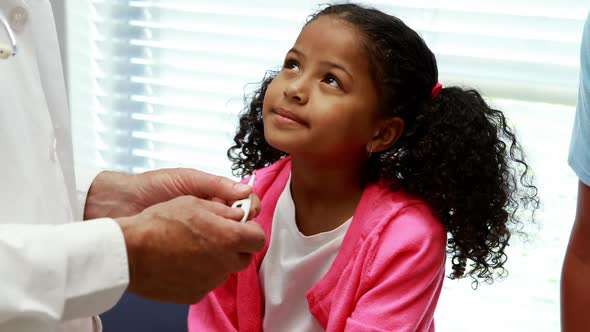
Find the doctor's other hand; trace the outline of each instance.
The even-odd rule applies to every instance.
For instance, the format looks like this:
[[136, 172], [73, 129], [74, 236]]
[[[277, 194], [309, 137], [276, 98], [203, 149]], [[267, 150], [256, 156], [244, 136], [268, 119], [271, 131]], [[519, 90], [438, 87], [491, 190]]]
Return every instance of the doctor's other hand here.
[[[106, 217], [114, 218], [132, 216], [155, 204], [168, 201], [181, 196], [194, 196], [202, 199], [222, 202], [228, 205], [234, 201], [245, 198], [252, 192], [252, 188], [244, 184], [237, 183], [227, 178], [188, 168], [176, 168], [172, 169], [163, 169], [132, 175], [123, 173], [106, 171], [100, 173], [94, 180], [88, 192], [84, 212], [84, 220]], [[258, 213], [259, 201], [255, 196], [250, 212], [250, 219]]]
[[264, 232], [258, 224], [253, 222], [241, 223], [234, 221], [242, 216], [241, 210], [229, 207], [225, 204], [189, 196], [183, 196], [149, 207], [135, 216], [115, 219], [122, 228], [127, 248], [130, 280], [128, 291], [144, 298], [159, 301], [186, 304], [196, 303], [212, 290], [224, 282], [230, 274], [245, 268], [251, 262], [252, 254], [262, 249], [265, 243]]

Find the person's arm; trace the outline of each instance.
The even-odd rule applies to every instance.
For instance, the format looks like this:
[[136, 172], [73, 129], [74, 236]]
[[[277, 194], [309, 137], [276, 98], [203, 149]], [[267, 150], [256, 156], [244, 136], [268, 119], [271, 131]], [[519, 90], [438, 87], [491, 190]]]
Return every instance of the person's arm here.
[[[350, 332], [387, 331], [405, 332], [416, 331], [431, 331], [434, 312], [443, 283], [446, 251], [446, 234], [443, 226], [423, 208], [410, 207], [403, 210], [386, 228], [380, 236], [379, 243], [375, 248], [375, 253], [364, 272], [365, 280], [361, 282], [366, 288], [354, 306], [354, 311], [346, 318], [345, 331]], [[427, 218], [428, 222], [414, 222], [418, 218]]]
[[590, 316], [587, 311], [590, 300], [590, 164], [590, 12], [584, 27], [582, 39], [580, 57], [580, 80], [577, 107], [572, 134], [568, 163], [579, 178], [577, 208], [576, 215], [563, 264], [561, 280], [561, 325], [564, 332], [588, 331], [590, 327]]
[[587, 309], [590, 308], [590, 187], [579, 181], [577, 210], [574, 225], [571, 233], [562, 271], [561, 294], [562, 331], [566, 332], [584, 332], [590, 330], [590, 316]]
[[128, 282], [128, 267], [125, 245], [120, 228], [112, 219], [102, 219], [90, 224], [75, 223], [59, 225], [34, 225], [4, 224], [0, 225], [0, 295], [0, 330], [10, 330], [17, 326], [34, 326], [70, 319], [89, 316], [105, 311], [115, 304], [127, 286]]
[[[93, 211], [92, 217], [111, 216], [117, 217], [91, 220], [87, 222], [56, 225], [20, 225], [4, 224], [0, 226], [0, 320], [0, 331], [10, 330], [17, 326], [36, 326], [35, 321], [44, 324], [99, 314], [114, 305], [128, 285], [130, 291], [140, 296], [161, 301], [188, 304], [196, 302], [226, 279], [228, 275], [249, 265], [252, 253], [261, 249], [265, 242], [264, 233], [257, 224], [250, 222], [243, 224], [235, 221], [242, 217], [242, 211], [209, 199], [226, 200], [242, 198], [250, 193], [251, 189], [234, 188], [235, 182], [204, 173], [183, 172], [181, 177], [172, 170], [154, 172], [149, 176], [119, 176], [114, 173], [104, 174], [96, 179], [89, 193], [86, 207]], [[127, 199], [117, 200], [103, 193], [134, 192], [134, 187], [137, 194], [121, 195]], [[156, 205], [153, 199], [167, 195], [176, 196]], [[179, 196], [185, 189], [208, 199], [203, 199], [187, 195]], [[140, 209], [138, 215], [128, 209], [129, 204]], [[259, 208], [256, 200], [253, 209]]]

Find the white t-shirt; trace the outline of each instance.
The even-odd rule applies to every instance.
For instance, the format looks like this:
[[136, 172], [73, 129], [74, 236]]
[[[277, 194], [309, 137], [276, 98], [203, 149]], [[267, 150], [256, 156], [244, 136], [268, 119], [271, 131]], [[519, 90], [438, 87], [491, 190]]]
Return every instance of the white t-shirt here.
[[352, 219], [351, 218], [334, 230], [309, 236], [302, 235], [296, 224], [294, 203], [291, 195], [290, 188], [290, 177], [284, 189], [278, 200], [274, 215], [270, 242], [268, 251], [262, 262], [259, 274], [259, 279], [265, 302], [265, 309], [263, 321], [263, 330], [275, 332], [280, 331], [324, 331], [310, 312], [306, 296], [307, 291], [327, 273], [336, 257]]

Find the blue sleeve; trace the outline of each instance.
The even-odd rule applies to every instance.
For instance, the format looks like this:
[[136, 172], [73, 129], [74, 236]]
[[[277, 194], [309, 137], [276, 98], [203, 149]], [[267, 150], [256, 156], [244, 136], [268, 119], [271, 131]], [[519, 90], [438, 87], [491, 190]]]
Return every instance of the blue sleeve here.
[[590, 14], [585, 23], [581, 46], [580, 57], [580, 77], [578, 101], [568, 160], [570, 166], [574, 171], [582, 182], [590, 187]]

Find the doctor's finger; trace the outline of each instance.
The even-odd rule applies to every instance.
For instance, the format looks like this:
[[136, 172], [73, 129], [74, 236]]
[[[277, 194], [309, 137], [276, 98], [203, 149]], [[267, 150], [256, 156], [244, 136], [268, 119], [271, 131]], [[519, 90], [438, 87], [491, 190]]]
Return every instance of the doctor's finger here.
[[[260, 210], [260, 200], [257, 195], [253, 194], [251, 196], [251, 200], [250, 211], [249, 209], [247, 220], [250, 220], [254, 218], [259, 214]], [[233, 205], [236, 201], [231, 201], [226, 204], [229, 206]], [[240, 221], [243, 216], [243, 212], [239, 219], [234, 219]], [[218, 201], [219, 200], [213, 199], [214, 201]]]
[[232, 238], [230, 245], [231, 249], [232, 250], [238, 253], [255, 253], [263, 249], [265, 245], [266, 239], [264, 232], [260, 226], [260, 225], [252, 221], [244, 223], [233, 223], [230, 226], [231, 229], [229, 233]]
[[191, 169], [180, 169], [178, 172], [176, 181], [180, 181], [179, 185], [183, 188], [183, 192], [188, 195], [192, 195], [200, 198], [209, 199], [214, 198], [226, 201], [232, 201], [245, 198], [252, 192], [252, 188], [244, 184], [238, 183], [228, 178], [211, 174], [204, 172]]
[[243, 211], [239, 208], [233, 208], [224, 204], [220, 202], [215, 201], [211, 201], [197, 198], [194, 202], [195, 202], [194, 207], [200, 209], [204, 209], [218, 216], [226, 219], [239, 220], [243, 217]]
[[249, 213], [248, 220], [249, 220], [256, 217], [259, 214], [260, 210], [260, 200], [257, 195], [253, 194], [252, 193], [252, 198], [250, 211]]
[[240, 271], [244, 269], [250, 265], [253, 259], [253, 254], [247, 253], [238, 253], [234, 255], [233, 256], [233, 260], [232, 258], [231, 263], [228, 267], [231, 272], [236, 272]]

